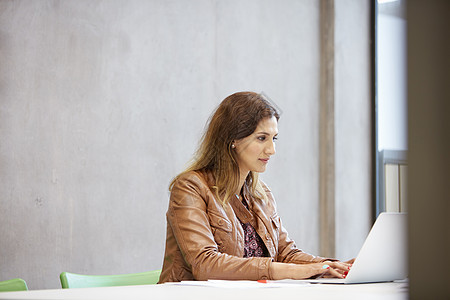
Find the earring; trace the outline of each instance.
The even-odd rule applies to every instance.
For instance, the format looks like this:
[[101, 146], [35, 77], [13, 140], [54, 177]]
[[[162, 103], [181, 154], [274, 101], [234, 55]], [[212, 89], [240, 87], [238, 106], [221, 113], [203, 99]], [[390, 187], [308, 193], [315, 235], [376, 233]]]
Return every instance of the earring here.
[[234, 150], [235, 146], [233, 143], [231, 146]]

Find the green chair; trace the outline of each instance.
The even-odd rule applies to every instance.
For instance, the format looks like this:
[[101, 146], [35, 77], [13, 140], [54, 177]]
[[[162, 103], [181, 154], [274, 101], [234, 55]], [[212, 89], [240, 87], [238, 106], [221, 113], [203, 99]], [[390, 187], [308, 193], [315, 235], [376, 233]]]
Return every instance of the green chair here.
[[28, 288], [25, 281], [22, 279], [16, 278], [18, 279], [14, 279], [3, 281], [0, 282], [0, 292], [4, 292], [21, 291], [26, 291], [29, 289]]
[[159, 277], [161, 273], [161, 270], [152, 271], [140, 273], [125, 274], [117, 275], [84, 275], [65, 272], [60, 274], [60, 279], [62, 288], [76, 288], [99, 287], [115, 286], [136, 285], [140, 285], [155, 284], [159, 281]]

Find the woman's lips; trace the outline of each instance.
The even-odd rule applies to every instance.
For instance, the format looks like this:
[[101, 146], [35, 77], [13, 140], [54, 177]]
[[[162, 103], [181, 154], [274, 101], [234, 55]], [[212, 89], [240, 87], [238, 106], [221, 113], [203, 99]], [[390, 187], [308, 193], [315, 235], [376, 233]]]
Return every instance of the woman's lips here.
[[267, 164], [269, 162], [269, 158], [265, 159], [259, 159], [261, 162], [262, 160], [262, 162]]

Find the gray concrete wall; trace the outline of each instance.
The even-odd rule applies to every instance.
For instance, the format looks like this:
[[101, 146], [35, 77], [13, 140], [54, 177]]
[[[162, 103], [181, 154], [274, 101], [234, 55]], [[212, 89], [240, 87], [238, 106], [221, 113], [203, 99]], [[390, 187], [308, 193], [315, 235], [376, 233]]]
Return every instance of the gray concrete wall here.
[[372, 156], [371, 141], [371, 100], [370, 53], [370, 1], [339, 0], [335, 2], [336, 14], [335, 41], [335, 104], [336, 174], [336, 256], [342, 259], [350, 259], [357, 254], [365, 239], [372, 225], [372, 202], [367, 200], [371, 198], [371, 177], [364, 174], [372, 172], [371, 160]]
[[[286, 227], [299, 246], [309, 252], [318, 253], [318, 114], [319, 80], [319, 1], [215, 1], [211, 0], [177, 1], [112, 0], [108, 1], [18, 1], [0, 1], [0, 280], [23, 277], [31, 288], [59, 288], [59, 273], [63, 271], [96, 274], [139, 272], [161, 268], [165, 235], [165, 214], [168, 198], [167, 186], [171, 178], [182, 170], [194, 151], [206, 121], [214, 107], [227, 95], [240, 90], [264, 91], [283, 111], [279, 125], [280, 137], [276, 154], [263, 178], [273, 189]], [[356, 161], [349, 166], [356, 169], [352, 180], [366, 180], [371, 174]], [[351, 68], [352, 80], [367, 80], [368, 70]], [[369, 203], [368, 194], [358, 192], [359, 201]], [[369, 101], [369, 95], [363, 91], [357, 96]], [[347, 122], [359, 124], [362, 120], [350, 118]], [[357, 145], [368, 142], [363, 139], [353, 141]], [[352, 236], [343, 247], [354, 244]], [[349, 5], [360, 6], [359, 1], [350, 1]], [[349, 127], [340, 130], [344, 137]], [[354, 198], [350, 190], [345, 198]], [[342, 85], [347, 90], [355, 86]], [[358, 235], [367, 233], [364, 227]]]

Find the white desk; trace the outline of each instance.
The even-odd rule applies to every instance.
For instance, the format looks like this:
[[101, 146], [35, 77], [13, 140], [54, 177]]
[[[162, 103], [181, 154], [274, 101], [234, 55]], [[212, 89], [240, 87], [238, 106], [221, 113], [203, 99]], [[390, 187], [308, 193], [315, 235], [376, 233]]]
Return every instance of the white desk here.
[[45, 299], [47, 300], [58, 299], [64, 300], [69, 299], [109, 300], [120, 299], [131, 299], [186, 300], [200, 300], [204, 299], [225, 300], [256, 299], [260, 300], [293, 299], [331, 299], [336, 300], [369, 299], [381, 299], [385, 300], [398, 299], [408, 299], [408, 287], [407, 283], [391, 283], [385, 283], [350, 285], [329, 285], [319, 284], [289, 285], [273, 287], [232, 287], [189, 286], [180, 284], [149, 285], [136, 286], [69, 289], [34, 290], [19, 292], [8, 292], [0, 293], [0, 299]]

